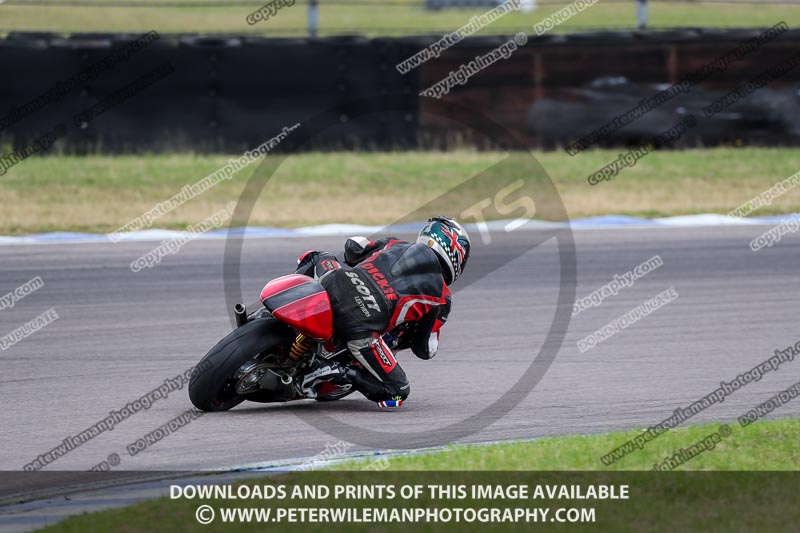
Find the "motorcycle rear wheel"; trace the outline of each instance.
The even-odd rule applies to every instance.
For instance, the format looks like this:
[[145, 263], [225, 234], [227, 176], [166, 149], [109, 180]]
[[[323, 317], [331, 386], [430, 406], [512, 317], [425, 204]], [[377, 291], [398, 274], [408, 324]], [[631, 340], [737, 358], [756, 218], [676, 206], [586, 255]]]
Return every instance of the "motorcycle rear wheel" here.
[[195, 407], [205, 412], [226, 411], [248, 399], [247, 395], [238, 394], [236, 390], [236, 381], [233, 376], [239, 368], [262, 353], [285, 352], [292, 343], [296, 334], [287, 326], [273, 317], [265, 317], [252, 320], [233, 331], [215, 345], [198, 364], [189, 384], [189, 397]]

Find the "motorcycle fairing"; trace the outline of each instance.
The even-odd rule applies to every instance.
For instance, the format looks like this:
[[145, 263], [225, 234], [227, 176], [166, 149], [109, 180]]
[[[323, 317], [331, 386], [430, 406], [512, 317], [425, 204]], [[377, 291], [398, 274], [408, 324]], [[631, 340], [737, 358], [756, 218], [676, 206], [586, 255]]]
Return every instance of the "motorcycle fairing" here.
[[265, 285], [261, 293], [261, 299], [264, 306], [277, 318], [295, 329], [300, 333], [317, 341], [327, 341], [333, 336], [333, 325], [331, 303], [327, 293], [320, 283], [310, 277], [299, 274], [291, 274], [274, 279]]

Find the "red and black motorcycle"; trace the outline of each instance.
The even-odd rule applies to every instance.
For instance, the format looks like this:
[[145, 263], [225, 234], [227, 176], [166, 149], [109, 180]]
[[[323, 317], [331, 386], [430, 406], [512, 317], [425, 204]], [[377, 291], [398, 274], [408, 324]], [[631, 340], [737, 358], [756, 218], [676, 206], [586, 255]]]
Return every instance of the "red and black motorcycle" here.
[[[357, 364], [345, 344], [337, 339], [333, 326], [333, 316], [330, 300], [323, 286], [312, 278], [296, 273], [271, 280], [260, 293], [264, 307], [249, 316], [243, 304], [237, 304], [234, 309], [237, 328], [213, 347], [196, 367], [204, 370], [194, 373], [189, 385], [189, 396], [194, 406], [204, 411], [224, 411], [232, 408], [246, 400], [263, 403], [283, 402], [306, 398], [299, 389], [303, 379], [318, 359], [344, 364]], [[323, 382], [317, 389], [317, 401], [338, 400], [354, 392], [352, 385]], [[407, 348], [413, 334], [405, 324], [383, 336], [388, 345], [395, 351]]]

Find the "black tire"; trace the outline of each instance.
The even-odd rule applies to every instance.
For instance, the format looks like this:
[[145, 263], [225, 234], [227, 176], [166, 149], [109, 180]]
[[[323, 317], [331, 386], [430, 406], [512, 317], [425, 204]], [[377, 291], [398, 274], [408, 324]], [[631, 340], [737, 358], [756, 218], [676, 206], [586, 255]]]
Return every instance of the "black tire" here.
[[245, 400], [245, 396], [237, 395], [233, 389], [232, 378], [237, 369], [260, 353], [270, 351], [275, 348], [288, 349], [295, 337], [295, 333], [287, 326], [272, 316], [253, 320], [234, 330], [212, 348], [196, 367], [189, 384], [189, 396], [192, 403], [198, 409], [208, 412], [229, 410]]

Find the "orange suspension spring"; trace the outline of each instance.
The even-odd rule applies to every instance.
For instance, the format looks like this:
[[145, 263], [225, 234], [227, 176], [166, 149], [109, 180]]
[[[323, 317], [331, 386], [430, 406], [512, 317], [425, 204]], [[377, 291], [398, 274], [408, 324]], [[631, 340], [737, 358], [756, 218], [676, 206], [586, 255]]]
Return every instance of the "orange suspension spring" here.
[[299, 334], [296, 338], [293, 344], [290, 349], [289, 356], [292, 360], [296, 361], [300, 360], [302, 356], [310, 350], [312, 344], [312, 340], [308, 338], [301, 334]]

